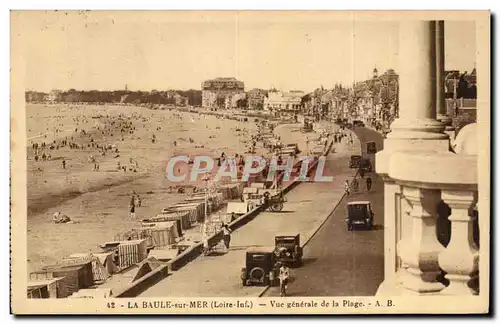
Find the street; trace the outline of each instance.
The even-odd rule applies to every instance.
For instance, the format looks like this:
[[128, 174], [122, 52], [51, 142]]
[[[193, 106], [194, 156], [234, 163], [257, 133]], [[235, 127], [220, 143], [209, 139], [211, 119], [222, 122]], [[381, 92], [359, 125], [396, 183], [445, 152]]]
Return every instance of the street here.
[[[347, 199], [343, 199], [330, 217], [304, 248], [304, 256], [303, 265], [299, 268], [291, 270], [292, 281], [288, 286], [287, 295], [292, 296], [373, 296], [383, 279], [384, 261], [383, 257], [384, 247], [383, 215], [384, 209], [383, 182], [380, 177], [373, 172], [370, 176], [374, 182], [370, 191], [366, 194], [364, 183], [360, 180], [360, 188], [363, 193], [353, 194]], [[347, 201], [366, 200], [371, 201], [375, 216], [375, 227], [373, 231], [348, 231], [344, 220], [346, 215], [346, 207]], [[366, 153], [366, 142], [371, 141], [376, 142], [377, 150], [382, 150], [383, 139], [380, 134], [369, 129], [360, 127], [354, 130], [362, 144], [364, 156]], [[263, 297], [279, 296], [279, 287], [272, 287], [265, 293]], [[345, 157], [345, 162], [346, 166], [349, 158]], [[374, 155], [371, 159], [374, 165]]]

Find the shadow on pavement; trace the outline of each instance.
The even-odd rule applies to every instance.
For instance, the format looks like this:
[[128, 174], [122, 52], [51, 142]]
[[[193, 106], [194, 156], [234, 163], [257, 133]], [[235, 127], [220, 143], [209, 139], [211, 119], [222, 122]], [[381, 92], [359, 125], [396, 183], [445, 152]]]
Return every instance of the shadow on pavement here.
[[230, 247], [229, 251], [236, 251], [247, 250], [251, 248], [266, 247], [268, 246], [262, 245], [249, 245], [247, 246], [236, 246]]
[[313, 263], [318, 259], [316, 258], [304, 258], [303, 257], [301, 266], [306, 266]]
[[289, 213], [294, 213], [297, 211], [285, 210], [281, 210], [283, 211], [272, 212], [275, 213], [279, 214], [286, 213], [284, 214]]
[[214, 251], [207, 255], [203, 255], [206, 257], [215, 257], [224, 255], [228, 253], [229, 252], [224, 252]]

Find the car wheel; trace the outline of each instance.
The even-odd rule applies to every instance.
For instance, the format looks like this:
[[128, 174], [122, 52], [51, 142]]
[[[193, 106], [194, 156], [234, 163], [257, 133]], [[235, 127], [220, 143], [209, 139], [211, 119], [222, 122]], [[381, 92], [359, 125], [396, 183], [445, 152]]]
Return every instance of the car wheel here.
[[246, 280], [242, 279], [242, 286], [247, 286]]
[[353, 228], [352, 225], [349, 224], [347, 227], [348, 231], [352, 231]]

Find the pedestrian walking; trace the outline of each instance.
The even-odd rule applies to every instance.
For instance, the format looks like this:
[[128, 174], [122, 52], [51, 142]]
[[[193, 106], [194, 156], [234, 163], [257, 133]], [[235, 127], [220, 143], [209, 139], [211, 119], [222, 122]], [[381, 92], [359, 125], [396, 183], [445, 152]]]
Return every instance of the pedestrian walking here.
[[349, 196], [350, 194], [350, 185], [348, 180], [345, 180], [344, 184], [345, 194]]
[[280, 294], [281, 298], [286, 296], [286, 291], [288, 287], [288, 283], [290, 275], [290, 272], [288, 267], [283, 263], [282, 263], [279, 268], [279, 275], [278, 277], [280, 281]]
[[354, 179], [353, 180], [351, 184], [352, 190], [355, 192], [357, 192], [359, 188], [359, 183], [357, 179], [356, 178]]
[[226, 250], [229, 250], [231, 238], [231, 234], [232, 232], [227, 224], [223, 224], [223, 239]]
[[370, 177], [367, 177], [366, 182], [367, 191], [370, 191], [372, 185], [372, 181]]
[[65, 169], [66, 169], [66, 162], [63, 158], [62, 163], [62, 168]]
[[361, 178], [364, 178], [365, 172], [366, 171], [362, 168], [359, 169], [359, 174]]
[[131, 199], [129, 206], [129, 216], [131, 219], [135, 219], [136, 218], [135, 207], [136, 207], [135, 202], [135, 196], [132, 196]]

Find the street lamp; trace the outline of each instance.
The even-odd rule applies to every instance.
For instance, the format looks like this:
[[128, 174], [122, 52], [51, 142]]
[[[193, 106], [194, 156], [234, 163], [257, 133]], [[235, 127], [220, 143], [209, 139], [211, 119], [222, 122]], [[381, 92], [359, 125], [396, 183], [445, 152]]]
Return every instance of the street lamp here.
[[209, 192], [208, 183], [210, 180], [210, 176], [208, 172], [203, 175], [202, 179], [205, 183], [205, 208], [204, 212], [205, 216], [204, 219], [207, 220], [208, 216], [208, 196]]

